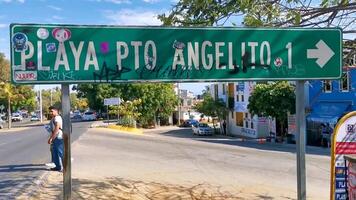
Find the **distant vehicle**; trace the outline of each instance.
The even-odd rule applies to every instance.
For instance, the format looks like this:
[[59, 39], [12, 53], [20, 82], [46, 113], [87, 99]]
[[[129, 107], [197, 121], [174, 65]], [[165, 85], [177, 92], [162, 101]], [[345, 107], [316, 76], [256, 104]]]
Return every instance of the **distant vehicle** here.
[[21, 114], [15, 113], [14, 113], [11, 118], [13, 122], [19, 121], [17, 122], [19, 122], [23, 120], [23, 118]]
[[39, 117], [36, 115], [32, 115], [30, 121], [40, 121]]
[[75, 114], [70, 118], [74, 121], [81, 121], [82, 120], [82, 116], [79, 114]]
[[196, 135], [213, 135], [213, 130], [208, 124], [204, 123], [197, 123], [199, 124], [192, 125], [193, 134]]
[[0, 129], [3, 129], [4, 127], [4, 123], [5, 123], [0, 117]]
[[192, 127], [192, 125], [195, 125], [199, 123], [197, 120], [191, 119], [187, 119], [189, 120], [185, 120], [182, 125], [182, 127]]
[[93, 121], [97, 119], [96, 113], [91, 111], [87, 111], [89, 112], [85, 112], [82, 116], [82, 120], [85, 121]]

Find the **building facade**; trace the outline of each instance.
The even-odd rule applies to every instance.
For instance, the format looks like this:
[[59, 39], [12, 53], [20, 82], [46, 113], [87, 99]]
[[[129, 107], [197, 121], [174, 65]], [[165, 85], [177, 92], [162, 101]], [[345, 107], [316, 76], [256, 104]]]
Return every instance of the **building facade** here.
[[275, 123], [271, 118], [259, 117], [250, 113], [247, 107], [249, 98], [255, 86], [255, 82], [248, 81], [244, 82], [242, 81], [240, 82], [220, 83], [212, 84], [210, 87], [211, 95], [216, 99], [220, 99], [224, 101], [229, 109], [227, 120], [227, 132], [232, 135], [236, 136], [240, 136], [250, 138], [263, 138], [269, 136], [271, 132], [275, 132]]
[[308, 98], [306, 101], [306, 105], [308, 113], [306, 120], [307, 120], [307, 142], [310, 144], [318, 144], [320, 139], [320, 128], [322, 124], [327, 124], [334, 126], [343, 115], [351, 111], [356, 111], [356, 66], [354, 62], [353, 65], [343, 67], [342, 78], [339, 80], [319, 80], [309, 81], [309, 83], [306, 87], [306, 93]]

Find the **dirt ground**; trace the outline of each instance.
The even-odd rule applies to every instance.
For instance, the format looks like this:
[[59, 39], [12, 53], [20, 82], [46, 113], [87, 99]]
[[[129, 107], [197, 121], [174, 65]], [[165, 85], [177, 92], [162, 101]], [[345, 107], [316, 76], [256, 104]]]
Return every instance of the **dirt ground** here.
[[[109, 178], [101, 180], [94, 180], [73, 178], [72, 183], [73, 184], [72, 199], [79, 200], [129, 200], [243, 200], [260, 199], [267, 200], [275, 198], [268, 195], [269, 191], [264, 195], [260, 193], [269, 189], [256, 187], [235, 190], [232, 192], [210, 184], [186, 185], [179, 185], [165, 184], [154, 182], [149, 182], [129, 180], [118, 178]], [[62, 186], [62, 181], [63, 177], [61, 173], [54, 172], [50, 172], [44, 184], [40, 185], [35, 192], [30, 195], [27, 194], [19, 197], [16, 199], [29, 199], [33, 200], [44, 199], [63, 199]], [[287, 194], [281, 194], [279, 199], [293, 199]]]

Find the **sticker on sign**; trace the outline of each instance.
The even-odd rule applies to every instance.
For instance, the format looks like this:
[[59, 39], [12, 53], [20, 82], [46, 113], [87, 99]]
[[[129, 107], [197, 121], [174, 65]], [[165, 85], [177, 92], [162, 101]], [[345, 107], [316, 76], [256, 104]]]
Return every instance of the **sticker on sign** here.
[[30, 81], [37, 80], [37, 71], [15, 71], [14, 74], [15, 80], [18, 81], [27, 81], [32, 80]]

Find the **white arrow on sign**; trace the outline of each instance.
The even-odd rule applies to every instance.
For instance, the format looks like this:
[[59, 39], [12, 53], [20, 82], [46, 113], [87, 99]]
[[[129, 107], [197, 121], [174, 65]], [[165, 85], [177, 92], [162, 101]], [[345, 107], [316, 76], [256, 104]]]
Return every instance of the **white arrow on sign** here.
[[321, 68], [323, 68], [325, 64], [329, 61], [331, 57], [335, 54], [323, 40], [320, 40], [316, 45], [317, 49], [307, 49], [307, 58], [315, 58], [317, 59], [316, 62]]

